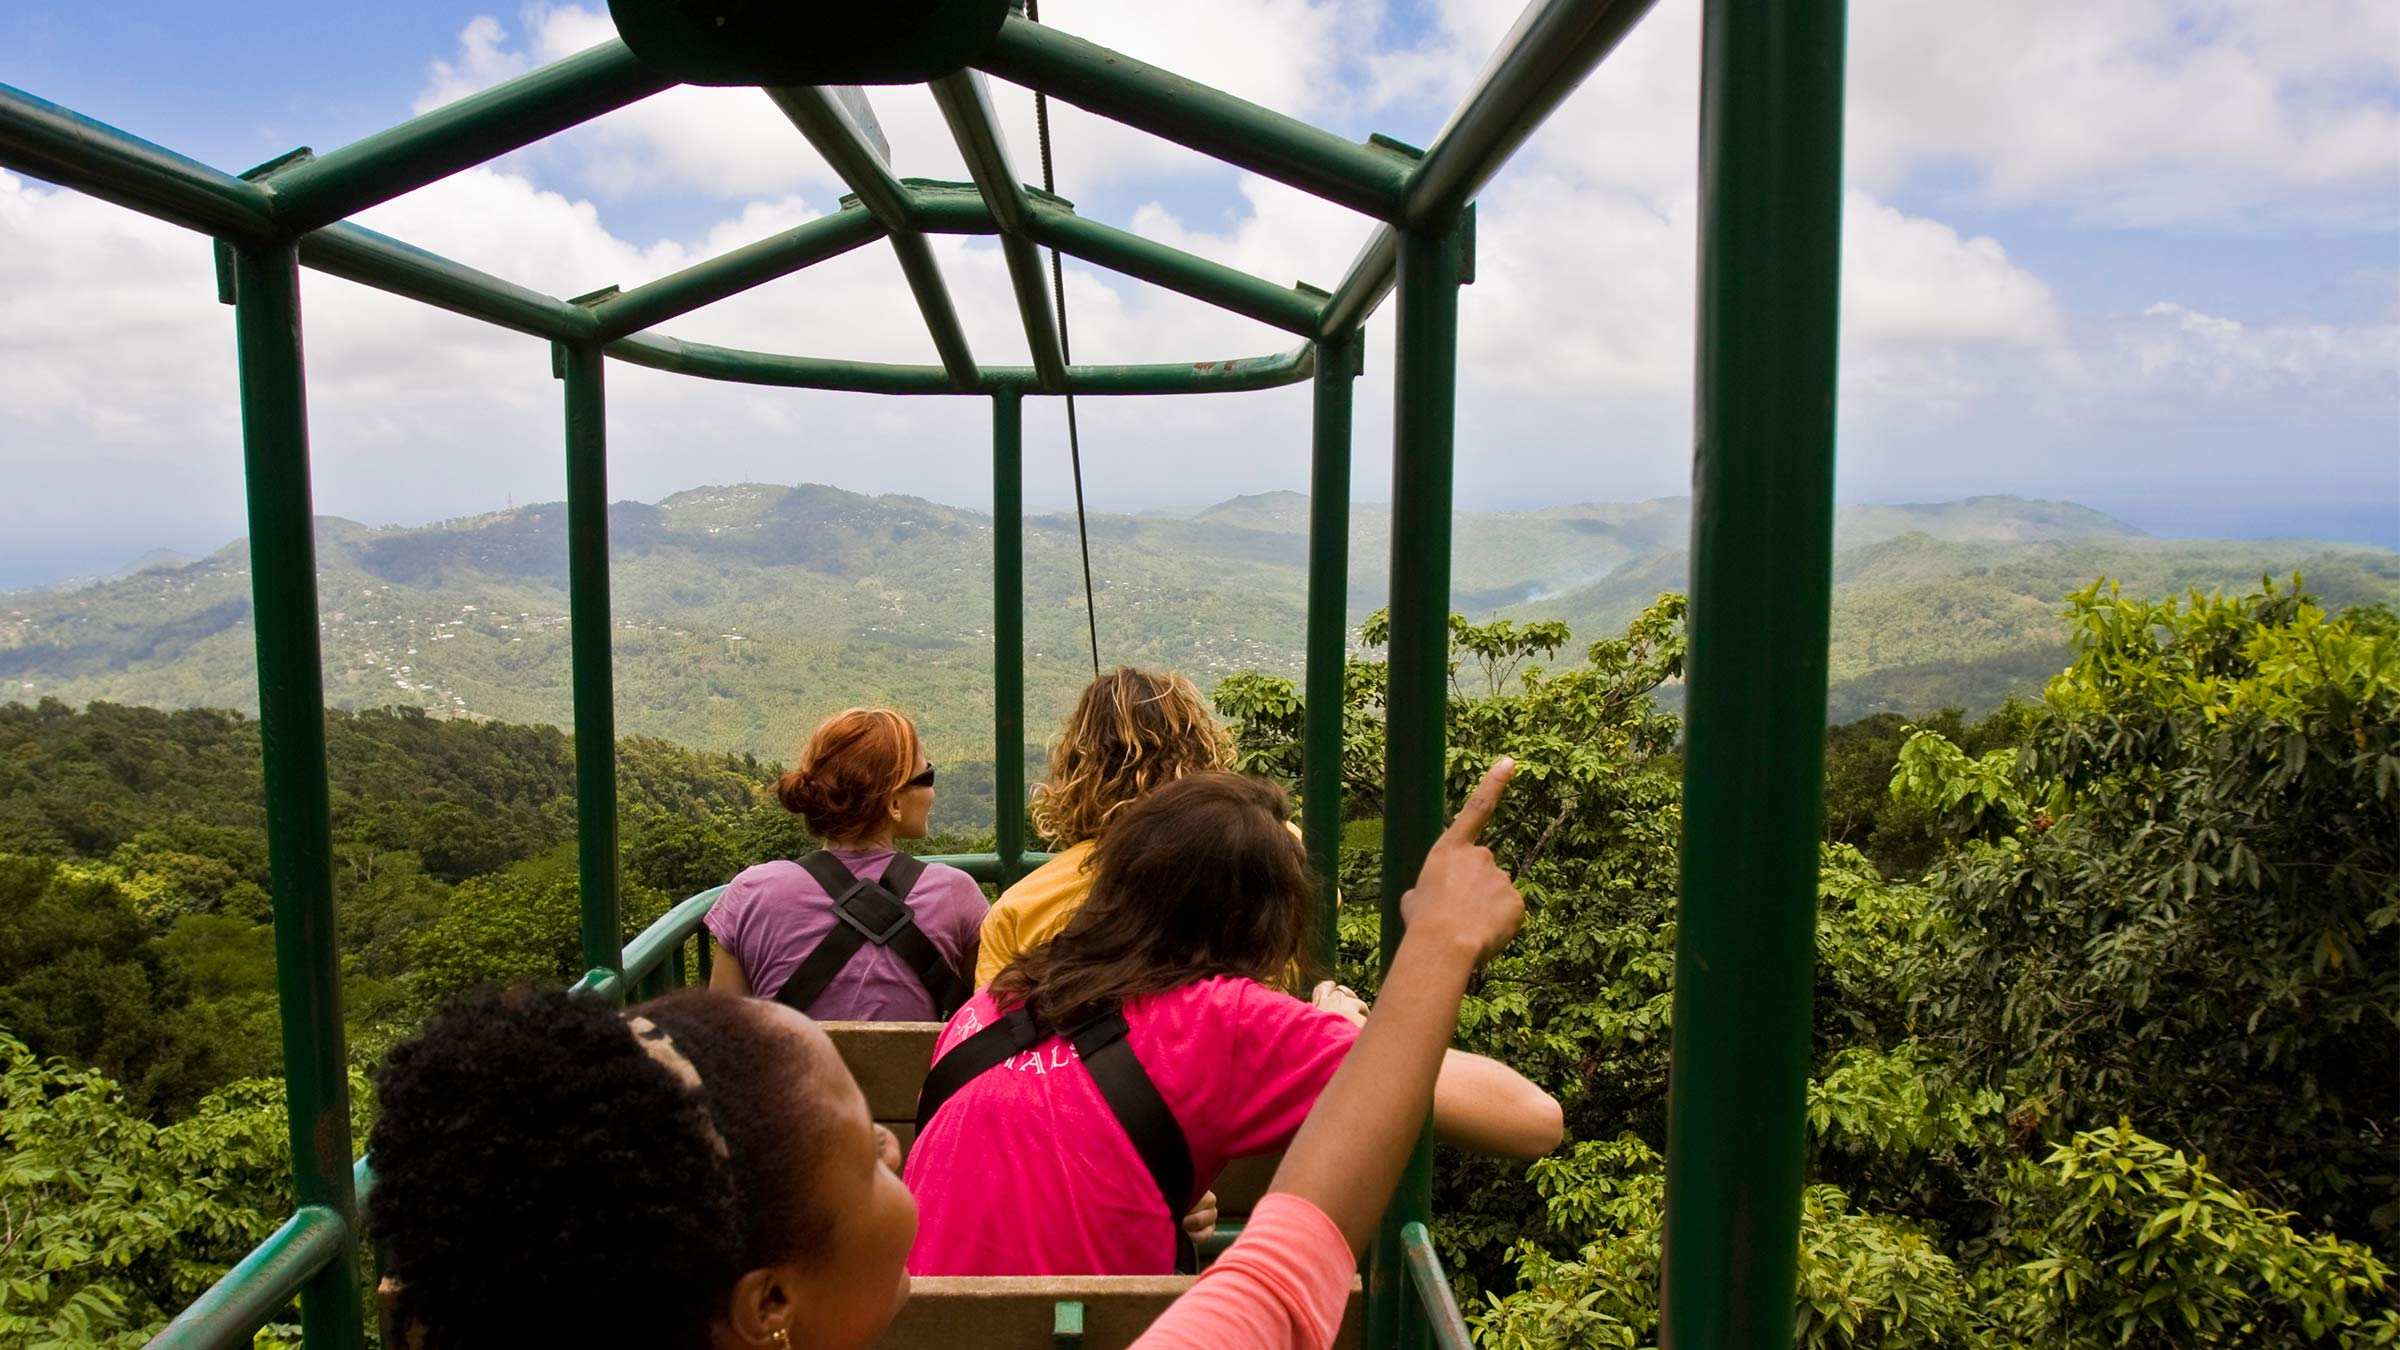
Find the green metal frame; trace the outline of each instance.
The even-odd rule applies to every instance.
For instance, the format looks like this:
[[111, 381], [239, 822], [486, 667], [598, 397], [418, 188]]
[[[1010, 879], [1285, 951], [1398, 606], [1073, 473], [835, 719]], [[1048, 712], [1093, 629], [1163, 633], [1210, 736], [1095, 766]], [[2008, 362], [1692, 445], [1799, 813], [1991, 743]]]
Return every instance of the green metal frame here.
[[[1387, 963], [1403, 932], [1397, 902], [1441, 826], [1452, 768], [1446, 740], [1450, 534], [1459, 286], [1472, 280], [1473, 197], [1646, 11], [1652, 0], [1533, 0], [1458, 110], [1422, 154], [1380, 138], [1361, 144], [1012, 15], [979, 66], [930, 85], [975, 181], [963, 184], [896, 178], [856, 91], [796, 87], [765, 90], [856, 194], [833, 213], [642, 285], [570, 301], [543, 294], [346, 222], [346, 216], [670, 87], [613, 40], [322, 156], [300, 150], [238, 177], [0, 84], [0, 164], [216, 238], [223, 296], [235, 305], [281, 1019], [297, 1213], [169, 1326], [157, 1345], [235, 1346], [297, 1297], [308, 1346], [359, 1345], [358, 1214], [372, 1171], [352, 1156], [332, 880], [297, 267], [302, 265], [551, 342], [563, 387], [584, 992], [621, 1001], [708, 978], [701, 925], [719, 890], [692, 896], [630, 942], [621, 942], [609, 616], [604, 357], [720, 381], [881, 394], [983, 395], [993, 403], [996, 853], [943, 860], [1003, 884], [1048, 856], [1026, 850], [1024, 808], [1022, 411], [1026, 395], [1158, 395], [1235, 392], [1314, 382], [1303, 802], [1310, 863], [1330, 899], [1339, 851], [1352, 401], [1366, 319], [1398, 287], [1382, 952]], [[1795, 1258], [1829, 577], [1844, 0], [1705, 0], [1699, 383], [1685, 840], [1669, 1146], [1666, 1341], [1685, 1349], [1788, 1344]], [[1098, 222], [1020, 181], [999, 134], [984, 76], [1010, 80], [1364, 213], [1376, 226], [1335, 290], [1279, 285]], [[655, 325], [879, 240], [889, 241], [924, 318], [940, 364], [875, 363], [718, 347], [658, 334]], [[1225, 361], [1070, 366], [1036, 250], [1043, 245], [1298, 335], [1296, 350]], [[1368, 1260], [1368, 1343], [1377, 1350], [1464, 1342], [1426, 1232], [1431, 1153], [1421, 1140]], [[1008, 267], [1033, 364], [985, 366], [972, 355], [926, 235], [995, 235]], [[1330, 958], [1335, 932], [1328, 903], [1318, 946]]]

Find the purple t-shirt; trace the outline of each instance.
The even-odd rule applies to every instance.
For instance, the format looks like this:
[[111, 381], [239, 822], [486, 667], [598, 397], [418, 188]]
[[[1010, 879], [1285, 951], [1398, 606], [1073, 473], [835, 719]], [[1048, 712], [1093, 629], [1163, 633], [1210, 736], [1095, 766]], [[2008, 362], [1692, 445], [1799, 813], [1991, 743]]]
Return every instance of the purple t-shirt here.
[[[736, 876], [705, 919], [709, 934], [738, 961], [754, 995], [771, 998], [838, 921], [826, 891], [796, 861], [780, 859], [750, 867]], [[893, 950], [868, 943], [845, 965], [807, 1012], [821, 1020], [938, 1021], [937, 1008], [913, 969]], [[962, 871], [942, 864], [929, 864], [905, 900], [918, 927], [956, 971], [973, 972], [979, 933], [989, 905], [974, 881]], [[855, 877], [878, 880], [896, 854], [891, 849], [831, 851]]]

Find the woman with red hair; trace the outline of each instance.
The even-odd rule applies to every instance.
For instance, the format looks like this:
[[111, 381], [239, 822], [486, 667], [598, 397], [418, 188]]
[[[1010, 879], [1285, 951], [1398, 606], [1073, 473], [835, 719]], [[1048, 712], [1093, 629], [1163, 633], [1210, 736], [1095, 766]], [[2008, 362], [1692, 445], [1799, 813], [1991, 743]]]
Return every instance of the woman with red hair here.
[[909, 719], [894, 710], [852, 708], [823, 721], [802, 749], [796, 767], [776, 783], [784, 807], [802, 816], [824, 847], [798, 860], [777, 859], [748, 868], [733, 879], [705, 921], [718, 950], [711, 987], [772, 998], [821, 1020], [941, 1021], [965, 999], [988, 906], [974, 880], [951, 866], [924, 863], [895, 849], [895, 840], [922, 838], [928, 831], [935, 772]]

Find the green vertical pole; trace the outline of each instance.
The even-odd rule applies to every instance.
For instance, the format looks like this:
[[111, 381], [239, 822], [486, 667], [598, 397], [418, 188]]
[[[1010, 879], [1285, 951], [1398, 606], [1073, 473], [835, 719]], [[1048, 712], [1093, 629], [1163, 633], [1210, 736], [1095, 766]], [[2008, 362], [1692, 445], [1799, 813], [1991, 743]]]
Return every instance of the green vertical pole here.
[[1022, 505], [1022, 397], [1008, 390], [993, 397], [994, 746], [994, 784], [998, 870], [1003, 887], [1021, 876], [1025, 839], [1023, 510]]
[[[1440, 237], [1401, 232], [1399, 242], [1388, 662], [1386, 784], [1381, 913], [1381, 964], [1387, 971], [1404, 932], [1399, 903], [1443, 826], [1446, 807], [1446, 721], [1449, 685], [1449, 610], [1458, 293], [1469, 235], [1463, 223]], [[1430, 1345], [1430, 1327], [1409, 1283], [1401, 1232], [1406, 1223], [1430, 1221], [1431, 1142], [1422, 1135], [1379, 1230], [1369, 1263], [1367, 1343], [1374, 1350]]]
[[1341, 782], [1347, 642], [1348, 554], [1354, 381], [1359, 372], [1362, 337], [1356, 332], [1318, 343], [1313, 390], [1312, 470], [1302, 784], [1304, 840], [1323, 903], [1316, 956], [1323, 968], [1332, 969], [1338, 950], [1338, 875], [1343, 819]]
[[582, 958], [586, 969], [623, 970], [614, 743], [612, 647], [607, 507], [604, 363], [597, 345], [561, 343], [556, 347], [564, 389], [567, 484], [571, 662], [577, 794], [577, 824]]
[[[351, 1124], [333, 887], [318, 604], [296, 253], [290, 244], [233, 247], [237, 343], [279, 1009], [295, 1197], [300, 1206], [326, 1205], [357, 1233], [357, 1205], [351, 1167]], [[343, 1242], [340, 1255], [301, 1288], [303, 1341], [314, 1350], [360, 1346], [362, 1327], [355, 1242]]]
[[1832, 539], [1844, 32], [1842, 0], [1705, 0], [1692, 579], [1681, 901], [1673, 1012], [1664, 1342], [1681, 1350], [1789, 1345], [1793, 1323], [1813, 971]]

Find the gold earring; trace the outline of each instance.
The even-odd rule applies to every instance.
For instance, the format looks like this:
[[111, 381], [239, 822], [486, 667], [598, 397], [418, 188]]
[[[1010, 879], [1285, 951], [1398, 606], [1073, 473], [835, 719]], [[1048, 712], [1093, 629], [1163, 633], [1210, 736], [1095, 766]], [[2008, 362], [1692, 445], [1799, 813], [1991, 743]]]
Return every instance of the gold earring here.
[[790, 1342], [788, 1329], [778, 1326], [773, 1331], [774, 1344], [779, 1347], [789, 1348]]

